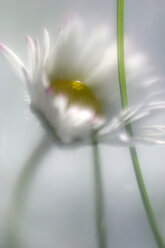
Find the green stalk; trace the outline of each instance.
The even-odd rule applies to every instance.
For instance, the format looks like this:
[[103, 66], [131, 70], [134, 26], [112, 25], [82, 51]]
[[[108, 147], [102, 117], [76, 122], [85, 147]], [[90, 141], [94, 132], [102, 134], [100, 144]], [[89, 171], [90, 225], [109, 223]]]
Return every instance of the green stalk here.
[[98, 146], [97, 139], [94, 137], [92, 140], [93, 155], [94, 171], [94, 181], [95, 197], [96, 215], [96, 223], [98, 243], [98, 248], [105, 248], [107, 247], [106, 243], [106, 239], [104, 222], [104, 218], [103, 213], [104, 211], [103, 188], [101, 175], [100, 160], [100, 158]]
[[[157, 244], [159, 248], [165, 248], [165, 246], [158, 227], [153, 211], [151, 205], [145, 186], [138, 159], [137, 152], [135, 147], [130, 147], [129, 149], [136, 177], [137, 182], [141, 196], [143, 203], [147, 216], [153, 235]], [[119, 77], [120, 89], [122, 105], [123, 109], [126, 109], [128, 106], [128, 101], [126, 83], [125, 71], [124, 56], [124, 0], [117, 0], [117, 34], [118, 56], [118, 69]], [[126, 126], [126, 129], [129, 135], [133, 135], [131, 124], [130, 124]]]
[[19, 177], [18, 177], [15, 188], [14, 193], [9, 211], [9, 215], [7, 220], [6, 233], [5, 241], [3, 247], [6, 248], [21, 248], [22, 246], [19, 233], [21, 229], [20, 225], [20, 221], [22, 216], [25, 205], [27, 195], [31, 181], [39, 168], [40, 162], [44, 157], [49, 150], [52, 144], [51, 141], [47, 135], [41, 139], [41, 140], [28, 159], [25, 163]]

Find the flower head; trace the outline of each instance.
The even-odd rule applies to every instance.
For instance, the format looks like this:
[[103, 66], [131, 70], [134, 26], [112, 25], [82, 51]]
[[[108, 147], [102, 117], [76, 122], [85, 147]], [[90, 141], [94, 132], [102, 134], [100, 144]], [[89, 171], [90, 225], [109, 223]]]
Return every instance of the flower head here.
[[104, 142], [128, 145], [135, 141], [144, 141], [158, 143], [164, 143], [164, 135], [165, 127], [156, 125], [146, 126], [135, 125], [134, 137], [130, 137], [124, 127], [131, 122], [136, 124], [154, 112], [164, 109], [165, 103], [161, 101], [151, 101], [145, 100], [139, 104], [122, 111], [120, 109], [119, 88], [114, 71], [116, 72], [117, 64], [117, 60], [116, 43], [108, 44], [108, 30], [106, 27], [96, 28], [89, 37], [84, 35], [82, 23], [78, 19], [72, 18], [65, 23], [63, 27], [59, 29], [55, 44], [50, 44], [48, 31], [44, 29], [44, 36], [42, 48], [37, 40], [33, 41], [29, 35], [26, 39], [28, 54], [28, 66], [25, 66], [21, 61], [9, 48], [0, 43], [0, 51], [12, 66], [20, 78], [26, 83], [32, 107], [41, 114], [42, 118], [47, 122], [61, 141], [65, 143], [68, 143], [78, 139], [83, 140], [89, 140], [93, 133], [97, 134], [99, 140]]

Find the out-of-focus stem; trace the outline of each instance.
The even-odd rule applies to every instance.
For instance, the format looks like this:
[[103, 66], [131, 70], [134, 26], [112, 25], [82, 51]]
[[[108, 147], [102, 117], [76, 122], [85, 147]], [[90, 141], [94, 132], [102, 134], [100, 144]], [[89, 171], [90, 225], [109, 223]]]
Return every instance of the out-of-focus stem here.
[[31, 155], [26, 162], [16, 183], [16, 185], [13, 197], [9, 211], [8, 221], [7, 225], [6, 238], [4, 245], [5, 248], [21, 248], [22, 246], [20, 243], [20, 233], [19, 235], [20, 228], [19, 224], [22, 215], [29, 185], [40, 163], [40, 162], [44, 157], [50, 148], [52, 144], [50, 140], [47, 135], [45, 136], [44, 136], [40, 142], [34, 150]]
[[98, 248], [106, 248], [106, 237], [105, 232], [104, 213], [104, 208], [103, 189], [100, 162], [100, 158], [98, 145], [96, 137], [95, 139], [94, 137], [92, 141], [93, 155], [94, 173], [94, 181], [95, 197], [96, 215], [96, 224], [97, 232], [98, 244]]

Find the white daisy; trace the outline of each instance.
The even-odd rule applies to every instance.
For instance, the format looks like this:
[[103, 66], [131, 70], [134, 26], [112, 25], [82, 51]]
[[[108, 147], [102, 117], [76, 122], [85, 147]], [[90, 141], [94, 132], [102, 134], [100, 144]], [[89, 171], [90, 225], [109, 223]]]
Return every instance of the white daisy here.
[[[26, 84], [30, 98], [31, 105], [35, 111], [40, 113], [42, 117], [49, 125], [53, 130], [56, 136], [64, 143], [69, 143], [75, 140], [82, 140], [89, 141], [94, 132], [100, 141], [112, 144], [131, 145], [133, 142], [144, 141], [155, 143], [165, 143], [165, 126], [155, 125], [145, 125], [142, 121], [153, 113], [157, 112], [165, 108], [165, 102], [160, 101], [150, 101], [153, 97], [123, 111], [122, 112], [120, 107], [119, 88], [117, 77], [117, 52], [116, 43], [108, 44], [108, 30], [106, 27], [96, 28], [89, 37], [84, 35], [82, 23], [78, 20], [73, 18], [66, 22], [64, 26], [60, 29], [55, 44], [50, 45], [50, 41], [48, 31], [44, 29], [44, 36], [42, 48], [37, 40], [33, 41], [29, 35], [26, 40], [28, 52], [28, 66], [25, 66], [23, 62], [7, 47], [3, 44], [0, 44], [0, 51], [12, 66], [18, 75]], [[125, 126], [129, 123], [133, 123], [134, 133], [134, 137], [130, 137], [125, 130]], [[133, 64], [131, 61], [135, 58], [131, 57], [127, 59], [126, 67], [130, 60], [131, 66], [126, 70], [132, 69]]]

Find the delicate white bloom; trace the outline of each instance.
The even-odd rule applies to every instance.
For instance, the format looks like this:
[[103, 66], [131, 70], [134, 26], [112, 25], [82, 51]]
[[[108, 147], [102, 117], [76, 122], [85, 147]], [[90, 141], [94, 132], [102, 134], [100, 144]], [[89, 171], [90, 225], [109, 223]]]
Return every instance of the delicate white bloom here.
[[[138, 142], [165, 143], [165, 126], [158, 124], [152, 125], [148, 125], [144, 123], [147, 118], [160, 111], [164, 112], [165, 106], [165, 102], [158, 100], [154, 100], [156, 94], [133, 106], [132, 106], [122, 112], [121, 107], [119, 85], [117, 75], [117, 47], [116, 42], [109, 44], [109, 33], [107, 27], [96, 28], [89, 36], [85, 36], [82, 23], [78, 19], [72, 18], [66, 22], [64, 26], [59, 29], [55, 44], [50, 43], [48, 31], [44, 29], [44, 38], [41, 46], [37, 40], [33, 41], [29, 35], [26, 39], [28, 55], [28, 64], [26, 67], [20, 60], [9, 48], [0, 43], [0, 50], [3, 55], [11, 65], [17, 74], [25, 83], [27, 87], [32, 107], [37, 111], [53, 130], [55, 134], [62, 142], [67, 143], [77, 140], [82, 140], [89, 141], [93, 133], [97, 134], [99, 141], [111, 144], [129, 145]], [[139, 67], [136, 63], [141, 63], [142, 55], [135, 54], [126, 58], [126, 69], [128, 81], [133, 79], [137, 72]], [[130, 138], [125, 129], [125, 126], [132, 122], [134, 136]]]

